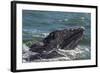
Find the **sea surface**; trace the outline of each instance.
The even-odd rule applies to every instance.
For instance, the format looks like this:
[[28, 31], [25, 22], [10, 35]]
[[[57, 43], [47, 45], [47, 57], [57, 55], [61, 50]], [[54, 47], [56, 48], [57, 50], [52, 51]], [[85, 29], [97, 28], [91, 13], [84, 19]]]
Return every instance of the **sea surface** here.
[[55, 30], [60, 30], [71, 27], [77, 28], [75, 27], [83, 27], [85, 28], [84, 35], [82, 40], [78, 46], [78, 48], [83, 49], [81, 50], [85, 50], [84, 53], [83, 52], [80, 56], [86, 55], [83, 57], [78, 58], [81, 59], [90, 59], [91, 57], [91, 44], [90, 46], [91, 40], [91, 14], [89, 13], [72, 12], [67, 12], [51, 11], [45, 11], [29, 10], [23, 10], [22, 15], [22, 30], [23, 36], [22, 34], [23, 40], [23, 44], [25, 44], [29, 47], [34, 43], [38, 42], [42, 40], [44, 38], [51, 32]]

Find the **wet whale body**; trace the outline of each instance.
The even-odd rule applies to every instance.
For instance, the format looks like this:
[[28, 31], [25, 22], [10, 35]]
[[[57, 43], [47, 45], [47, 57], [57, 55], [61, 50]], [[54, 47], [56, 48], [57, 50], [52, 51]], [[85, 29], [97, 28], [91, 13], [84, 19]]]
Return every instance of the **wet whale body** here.
[[33, 61], [39, 59], [49, 59], [53, 58], [64, 57], [63, 53], [62, 55], [59, 49], [66, 50], [71, 50], [76, 48], [74, 47], [78, 47], [77, 46], [81, 40], [83, 36], [84, 28], [83, 27], [80, 27], [76, 28], [71, 28], [60, 30], [56, 30], [50, 33], [47, 37], [42, 40], [43, 41], [32, 45], [31, 46], [29, 50], [29, 51], [34, 52], [36, 52], [35, 56], [34, 54], [32, 55], [33, 54], [30, 55], [28, 60]]

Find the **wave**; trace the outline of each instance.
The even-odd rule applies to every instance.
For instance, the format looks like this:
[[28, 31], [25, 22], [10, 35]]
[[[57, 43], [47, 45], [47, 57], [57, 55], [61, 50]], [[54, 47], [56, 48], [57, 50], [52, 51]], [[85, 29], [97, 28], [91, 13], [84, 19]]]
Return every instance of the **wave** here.
[[26, 30], [28, 29], [23, 29], [23, 34], [24, 32], [23, 37], [28, 36], [32, 37], [30, 38], [35, 37], [39, 37], [44, 38], [48, 35], [49, 35], [50, 32], [46, 31], [42, 31], [37, 29], [30, 29]]
[[32, 33], [40, 33], [41, 31], [42, 30], [34, 29], [23, 29], [23, 32]]

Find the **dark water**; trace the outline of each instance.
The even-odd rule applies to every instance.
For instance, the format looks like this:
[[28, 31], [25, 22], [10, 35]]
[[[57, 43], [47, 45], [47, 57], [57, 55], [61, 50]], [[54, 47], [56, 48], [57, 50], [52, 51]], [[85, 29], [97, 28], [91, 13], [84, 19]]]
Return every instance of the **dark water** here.
[[33, 43], [38, 41], [42, 41], [40, 40], [45, 37], [51, 32], [55, 30], [59, 30], [71, 27], [85, 27], [84, 37], [83, 38], [81, 42], [80, 41], [80, 45], [82, 45], [89, 48], [87, 49], [90, 49], [90, 44], [91, 40], [90, 42], [91, 37], [90, 39], [91, 33], [90, 35], [91, 25], [90, 27], [91, 23], [91, 15], [90, 13], [86, 13], [70, 12], [65, 12], [49, 11], [41, 11], [27, 10], [23, 10], [23, 14], [22, 12], [23, 18], [22, 16], [23, 24], [23, 30], [22, 28], [23, 36], [22, 34], [23, 39], [23, 43], [26, 43], [27, 46], [29, 46]]

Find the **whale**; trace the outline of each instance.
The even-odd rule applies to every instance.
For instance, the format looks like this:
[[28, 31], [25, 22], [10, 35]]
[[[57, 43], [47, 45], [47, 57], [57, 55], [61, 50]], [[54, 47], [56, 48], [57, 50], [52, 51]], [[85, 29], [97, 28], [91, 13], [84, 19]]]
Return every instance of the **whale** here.
[[64, 50], [71, 50], [75, 49], [82, 39], [84, 34], [85, 28], [83, 27], [75, 27], [77, 28], [70, 27], [72, 28], [68, 28], [60, 30], [56, 30], [49, 33], [49, 35], [44, 38], [41, 42], [37, 43], [31, 45], [29, 51], [38, 53], [35, 55], [30, 55], [30, 61], [33, 61], [37, 59], [48, 59], [60, 57], [64, 57], [65, 56], [59, 53], [60, 52], [59, 49]]

